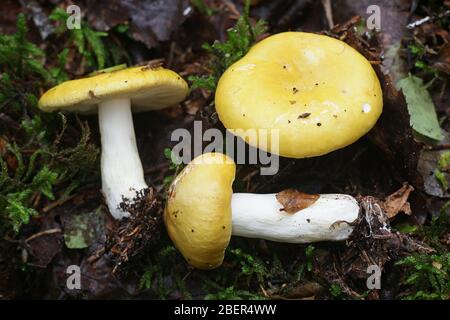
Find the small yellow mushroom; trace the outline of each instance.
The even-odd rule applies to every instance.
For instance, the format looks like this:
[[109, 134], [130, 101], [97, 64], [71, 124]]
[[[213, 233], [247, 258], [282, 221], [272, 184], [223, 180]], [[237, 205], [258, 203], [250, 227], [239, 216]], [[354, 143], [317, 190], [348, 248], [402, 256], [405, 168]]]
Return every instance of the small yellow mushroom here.
[[199, 156], [190, 162], [171, 184], [164, 214], [164, 220], [169, 236], [190, 265], [200, 269], [212, 269], [221, 265], [231, 236], [231, 208], [232, 186], [235, 176], [235, 164], [233, 160], [220, 153], [208, 153]]
[[164, 213], [164, 219], [167, 231], [174, 244], [191, 266], [201, 269], [212, 269], [221, 265], [224, 258], [225, 251], [229, 243], [231, 235], [289, 243], [306, 243], [322, 241], [340, 241], [348, 239], [355, 228], [350, 224], [357, 219], [360, 209], [358, 203], [353, 197], [343, 194], [331, 194], [309, 195], [291, 190], [286, 190], [277, 194], [233, 193], [232, 187], [236, 169], [234, 161], [227, 156], [219, 153], [206, 153], [197, 157], [189, 163], [171, 184]]
[[144, 179], [144, 173], [137, 149], [132, 116], [132, 112], [140, 112], [164, 108], [175, 104], [184, 99], [188, 91], [188, 85], [176, 72], [162, 68], [153, 68], [146, 67], [135, 67], [118, 70], [100, 72], [94, 76], [65, 82], [47, 91], [39, 100], [39, 106], [43, 111], [50, 112], [61, 110], [82, 113], [98, 113], [102, 147], [101, 161], [102, 191], [109, 209], [114, 218], [119, 219], [130, 216], [128, 212], [119, 207], [124, 197], [131, 200], [136, 197], [136, 193], [148, 187]]

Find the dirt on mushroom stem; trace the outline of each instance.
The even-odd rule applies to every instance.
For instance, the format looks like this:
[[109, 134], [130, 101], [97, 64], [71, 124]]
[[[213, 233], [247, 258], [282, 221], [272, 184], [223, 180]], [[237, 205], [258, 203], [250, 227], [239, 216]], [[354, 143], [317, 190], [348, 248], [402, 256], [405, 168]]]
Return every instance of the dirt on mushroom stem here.
[[127, 274], [128, 270], [132, 269], [133, 265], [139, 263], [141, 257], [159, 241], [162, 228], [162, 207], [154, 189], [150, 187], [136, 192], [135, 198], [130, 199], [124, 198], [120, 205], [120, 209], [130, 213], [130, 217], [122, 219], [118, 228], [109, 232], [105, 246], [105, 252], [111, 256], [114, 263], [113, 273], [119, 277]]

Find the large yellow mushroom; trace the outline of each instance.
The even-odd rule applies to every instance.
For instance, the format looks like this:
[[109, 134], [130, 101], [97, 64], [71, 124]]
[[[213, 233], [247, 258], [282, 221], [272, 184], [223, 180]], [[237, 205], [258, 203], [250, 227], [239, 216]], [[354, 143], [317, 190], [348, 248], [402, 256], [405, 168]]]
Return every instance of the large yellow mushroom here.
[[[301, 158], [319, 156], [344, 147], [354, 142], [364, 135], [374, 126], [382, 111], [382, 92], [378, 78], [369, 61], [354, 49], [342, 41], [323, 35], [299, 32], [285, 32], [268, 37], [257, 44], [241, 59], [226, 70], [219, 81], [215, 98], [216, 109], [222, 123], [229, 129], [251, 129], [262, 130], [268, 130], [264, 141], [271, 141], [272, 134], [271, 130], [279, 130], [279, 149], [276, 153], [284, 157]], [[270, 152], [272, 147], [258, 142], [251, 141], [243, 134], [242, 138], [254, 146]]]

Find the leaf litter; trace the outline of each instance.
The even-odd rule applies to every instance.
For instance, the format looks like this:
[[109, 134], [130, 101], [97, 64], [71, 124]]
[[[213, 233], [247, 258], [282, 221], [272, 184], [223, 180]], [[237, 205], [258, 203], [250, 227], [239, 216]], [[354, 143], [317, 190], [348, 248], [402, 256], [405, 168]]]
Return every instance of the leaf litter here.
[[[418, 171], [423, 143], [417, 141], [410, 124], [407, 99], [395, 89], [389, 76], [384, 76], [379, 68], [383, 49], [376, 36], [357, 32], [360, 19], [356, 17], [335, 27], [330, 35], [343, 39], [372, 61], [383, 86], [385, 111], [379, 122], [366, 139], [350, 147], [323, 158], [291, 161], [280, 159], [282, 170], [279, 177], [267, 178], [250, 175], [246, 188], [270, 191], [295, 187], [312, 195], [325, 191], [374, 195], [359, 198], [361, 213], [354, 237], [345, 244], [317, 244], [308, 259], [312, 259], [312, 272], [316, 279], [327, 279], [333, 286], [333, 293], [338, 295], [340, 290], [352, 297], [363, 298], [364, 289], [356, 284], [366, 278], [367, 264], [377, 263], [385, 273], [394, 259], [412, 252], [429, 253], [435, 251], [413, 234], [405, 235], [392, 229], [391, 223], [405, 217], [401, 212], [417, 216], [417, 200], [421, 197], [427, 181]], [[41, 265], [58, 268], [56, 287], [64, 278], [64, 267], [71, 263], [81, 263], [84, 279], [88, 284], [84, 297], [121, 297], [138, 294], [127, 276], [138, 270], [141, 263], [154, 254], [152, 249], [159, 246], [158, 241], [168, 242], [161, 233], [161, 184], [167, 171], [162, 151], [167, 147], [167, 126], [181, 124], [190, 127], [194, 119], [199, 118], [213, 126], [218, 124], [214, 119], [214, 107], [211, 103], [211, 94], [201, 90], [195, 90], [181, 108], [144, 115], [135, 121], [139, 150], [143, 150], [143, 164], [156, 187], [136, 195], [137, 204], [124, 198], [124, 208], [141, 213], [119, 224], [107, 217], [105, 229], [92, 237], [105, 237], [108, 241], [91, 241], [90, 236], [74, 242], [85, 249], [65, 255], [66, 248], [59, 246], [38, 258], [39, 248], [50, 242], [63, 244], [62, 233], [47, 234], [31, 239], [35, 247], [32, 257]], [[158, 20], [158, 27], [146, 22], [139, 27], [140, 19], [130, 19], [130, 15], [146, 17], [146, 12], [133, 1], [115, 1], [125, 14], [118, 16], [116, 7], [102, 9], [96, 30], [108, 30], [117, 37], [116, 29], [131, 30], [126, 36], [156, 50], [152, 54], [133, 43], [131, 51], [138, 63], [144, 60], [142, 53], [152, 58], [161, 58], [161, 52], [167, 52], [166, 60], [184, 76], [203, 74], [208, 68], [203, 68], [205, 57], [198, 49], [202, 45], [188, 40], [193, 36], [184, 30], [193, 30], [192, 21], [200, 21], [211, 28], [197, 38], [212, 44], [215, 39], [224, 39], [226, 27], [235, 23], [237, 8], [242, 9], [240, 2], [219, 3], [205, 0], [208, 7], [219, 8], [212, 16], [200, 17], [196, 13], [180, 16], [188, 4], [184, 1], [169, 1], [160, 3], [165, 18]], [[292, 278], [275, 265], [298, 266], [303, 262], [303, 255], [294, 254], [285, 245], [261, 241], [235, 239], [231, 241], [270, 261], [271, 273], [266, 280], [271, 284], [270, 292], [283, 298], [283, 283]], [[98, 194], [99, 184], [84, 189], [76, 189], [79, 195], [49, 210], [46, 216], [32, 219], [23, 231], [25, 236], [37, 235], [41, 231], [64, 229], [64, 219], [62, 225], [51, 223], [39, 228], [41, 222], [57, 221], [60, 212], [72, 212], [76, 214], [93, 211], [84, 209], [82, 203], [99, 204]], [[281, 26], [299, 25], [298, 11], [317, 9], [317, 5], [302, 1], [291, 1], [295, 10], [286, 7], [283, 1], [263, 1], [253, 8], [254, 14], [266, 17], [272, 31]], [[314, 285], [307, 285], [308, 281], [301, 280], [294, 285], [293, 297], [326, 297], [328, 293]], [[294, 193], [288, 197], [285, 208], [290, 211], [313, 204], [313, 199]], [[163, 278], [164, 286], [173, 287], [179, 274], [189, 271], [180, 264], [174, 273], [170, 270], [159, 270], [155, 276]], [[0, 279], [16, 279], [15, 274], [2, 265], [0, 269]], [[392, 288], [386, 288], [379, 292], [371, 293], [367, 298], [380, 299]], [[261, 292], [253, 279], [243, 285], [253, 292]], [[445, 72], [445, 57], [437, 56], [435, 66]], [[16, 157], [9, 155], [9, 168], [19, 167]], [[315, 19], [315, 31], [328, 28], [319, 19]], [[202, 280], [194, 274], [190, 283], [194, 289]], [[240, 294], [228, 286], [223, 294]], [[68, 227], [64, 232], [70, 236], [79, 232]], [[225, 264], [221, 273], [236, 270]], [[334, 11], [334, 17], [337, 22], [344, 14]], [[256, 168], [251, 167], [238, 169], [243, 174]], [[264, 252], [279, 252], [277, 258]], [[406, 180], [410, 183], [400, 188], [401, 182]], [[9, 242], [1, 244], [2, 248], [11, 246]], [[294, 250], [302, 253], [303, 245]], [[389, 196], [387, 190], [398, 190]], [[381, 170], [377, 170], [376, 162], [380, 163]], [[440, 156], [435, 156], [435, 163], [439, 162]], [[166, 33], [156, 32], [161, 27]], [[97, 133], [93, 124], [94, 140]], [[156, 172], [151, 168], [164, 168]], [[268, 283], [258, 283], [265, 288]], [[93, 23], [94, 16], [87, 18]], [[345, 167], [338, 166], [341, 161]], [[157, 262], [152, 267], [158, 268]]]

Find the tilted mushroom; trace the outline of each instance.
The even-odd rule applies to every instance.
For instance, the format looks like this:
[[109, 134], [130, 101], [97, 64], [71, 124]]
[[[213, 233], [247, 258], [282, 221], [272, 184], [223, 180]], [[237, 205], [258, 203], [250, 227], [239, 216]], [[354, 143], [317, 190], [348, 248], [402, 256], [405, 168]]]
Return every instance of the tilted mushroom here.
[[[244, 129], [236, 133], [253, 146], [271, 152], [271, 145], [266, 146], [264, 141], [271, 141], [272, 129], [279, 130], [279, 150], [274, 152], [284, 157], [301, 158], [319, 156], [352, 144], [372, 128], [381, 114], [383, 101], [381, 88], [378, 78], [369, 61], [354, 49], [344, 42], [327, 36], [300, 32], [285, 32], [268, 37], [257, 44], [240, 60], [228, 68], [219, 80], [215, 97], [216, 110], [221, 121], [227, 129]], [[257, 142], [249, 140], [245, 133], [246, 129], [267, 129], [267, 136], [261, 131]]]
[[339, 194], [328, 194], [312, 197], [305, 208], [285, 208], [286, 204], [297, 199], [281, 199], [275, 194], [265, 194], [233, 193], [232, 186], [235, 175], [235, 162], [227, 156], [219, 153], [206, 153], [192, 160], [173, 181], [170, 187], [164, 214], [164, 219], [168, 234], [189, 264], [200, 269], [214, 269], [222, 263], [231, 235], [291, 243], [306, 243], [322, 241], [338, 241], [348, 239], [353, 230], [352, 224], [358, 217], [360, 208], [357, 201], [351, 196]]
[[129, 212], [125, 212], [118, 207], [124, 198], [133, 199], [138, 191], [147, 188], [142, 167], [137, 148], [132, 116], [132, 112], [140, 112], [160, 109], [177, 104], [184, 99], [188, 91], [187, 83], [175, 72], [162, 68], [152, 68], [147, 67], [134, 67], [111, 72], [104, 72], [91, 77], [65, 82], [47, 91], [39, 101], [39, 107], [44, 111], [50, 112], [60, 110], [77, 112], [86, 114], [98, 112], [102, 147], [101, 157], [102, 190], [109, 209], [114, 218], [119, 219], [129, 216]]

